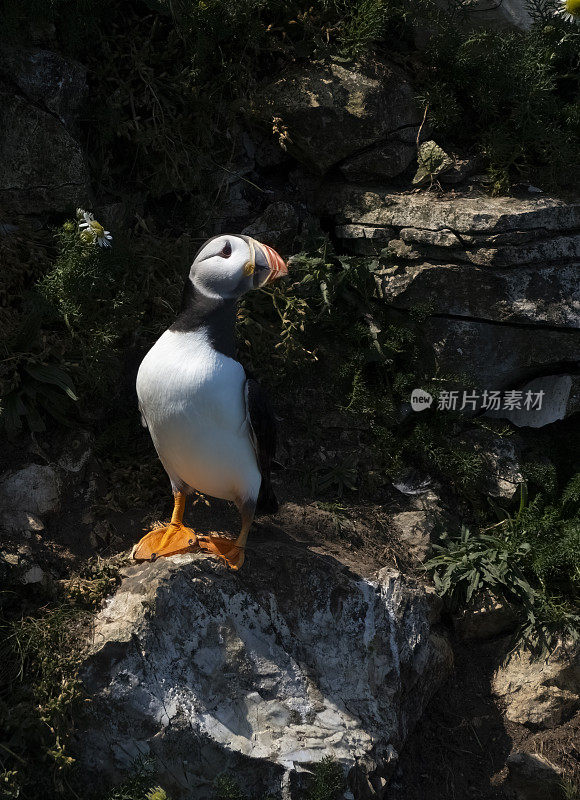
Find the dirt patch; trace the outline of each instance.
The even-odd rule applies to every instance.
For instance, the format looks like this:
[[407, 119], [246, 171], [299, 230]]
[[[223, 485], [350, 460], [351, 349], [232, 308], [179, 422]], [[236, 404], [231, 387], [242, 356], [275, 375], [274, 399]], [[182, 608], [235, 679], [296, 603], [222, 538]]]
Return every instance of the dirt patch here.
[[[366, 577], [387, 563], [406, 572], [417, 572], [417, 565], [400, 544], [390, 525], [390, 514], [405, 508], [406, 498], [394, 489], [379, 502], [361, 502], [353, 495], [338, 502], [325, 503], [312, 500], [297, 481], [288, 480], [288, 473], [278, 473], [275, 480], [281, 510], [275, 515], [257, 517], [248, 541], [248, 557], [264, 538], [293, 539], [315, 550], [330, 555]], [[2, 533], [2, 548], [9, 552], [25, 551], [28, 558], [63, 577], [79, 568], [91, 556], [112, 557], [124, 552], [129, 554], [132, 547], [157, 521], [169, 521], [172, 508], [172, 499], [169, 485], [142, 499], [136, 505], [124, 511], [110, 510], [103, 514], [102, 509], [106, 502], [107, 484], [97, 487], [95, 494], [101, 510], [96, 514], [91, 511], [86, 479], [66, 486], [59, 515], [45, 519], [46, 530], [23, 537], [19, 534]], [[184, 521], [200, 534], [218, 533], [236, 537], [240, 529], [240, 518], [234, 504], [210, 498], [192, 496], [188, 501]]]
[[492, 695], [491, 682], [495, 668], [505, 654], [508, 642], [502, 639], [478, 643], [454, 642], [455, 668], [452, 675], [433, 698], [415, 731], [409, 738], [401, 755], [400, 766], [387, 795], [387, 800], [467, 800], [509, 800], [504, 785], [508, 772], [506, 761], [511, 751], [539, 752], [564, 769], [569, 778], [580, 781], [580, 713], [557, 729], [533, 732], [521, 725], [511, 723], [504, 718], [501, 705]]

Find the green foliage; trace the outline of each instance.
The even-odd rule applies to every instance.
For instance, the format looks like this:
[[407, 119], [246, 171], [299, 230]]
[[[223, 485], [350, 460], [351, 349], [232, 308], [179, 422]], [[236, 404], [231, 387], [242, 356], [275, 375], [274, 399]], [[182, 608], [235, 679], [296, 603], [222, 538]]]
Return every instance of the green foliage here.
[[226, 188], [238, 144], [236, 114], [247, 106], [249, 95], [262, 78], [302, 57], [324, 57], [334, 53], [362, 55], [381, 35], [390, 17], [390, 5], [382, 0], [359, 0], [351, 4], [340, 0], [319, 0], [309, 7], [297, 2], [286, 4], [273, 0], [246, 0], [234, 4], [223, 0], [130, 0], [124, 3], [60, 0], [44, 4], [36, 0], [2, 0], [2, 10], [7, 22], [4, 36], [19, 38], [29, 25], [36, 30], [54, 23], [61, 50], [88, 65], [91, 89], [83, 130], [92, 175], [99, 189], [120, 198], [139, 191], [154, 199], [173, 192], [188, 192], [194, 213], [189, 216], [201, 231], [212, 216], [213, 205]]
[[[0, 16], [3, 21], [5, 38], [28, 44], [31, 30], [36, 32], [50, 30], [50, 26], [58, 26], [59, 34], [68, 42], [67, 47], [77, 50], [94, 35], [94, 22], [96, 7], [94, 0], [17, 0], [0, 0]], [[103, 0], [99, 4], [99, 12], [106, 13], [112, 4], [112, 0]]]
[[508, 191], [514, 181], [532, 181], [546, 188], [570, 185], [570, 175], [577, 175], [580, 164], [576, 145], [580, 133], [579, 32], [577, 27], [553, 16], [554, 4], [547, 4], [529, 32], [474, 30], [454, 15], [437, 15], [434, 29], [425, 53], [425, 71], [418, 75], [436, 136], [462, 147], [476, 147], [485, 154], [496, 193]]
[[74, 411], [73, 402], [77, 400], [75, 387], [68, 366], [63, 362], [64, 344], [42, 329], [44, 315], [51, 316], [51, 312], [39, 298], [32, 295], [30, 289], [33, 282], [39, 279], [50, 264], [50, 237], [43, 236], [31, 226], [24, 224], [15, 231], [8, 230], [0, 235], [0, 262], [2, 266], [0, 289], [0, 424], [11, 439], [24, 428], [36, 433], [45, 431], [47, 419], [51, 418], [66, 425]]
[[[416, 347], [416, 325], [390, 322], [385, 308], [374, 296], [375, 281], [373, 271], [380, 264], [364, 258], [335, 255], [326, 243], [317, 252], [293, 257], [290, 270], [293, 281], [286, 289], [274, 286], [245, 298], [240, 309], [240, 331], [243, 337], [243, 359], [270, 384], [279, 386], [279, 396], [290, 396], [292, 419], [301, 429], [307, 450], [304, 454], [304, 469], [300, 469], [307, 489], [316, 496], [320, 494], [339, 496], [361, 488], [367, 480], [359, 465], [360, 459], [346, 439], [323, 446], [323, 434], [312, 416], [332, 409], [342, 415], [347, 428], [372, 430], [377, 456], [382, 460], [394, 457], [379, 444], [381, 426], [386, 430], [396, 426], [398, 409], [408, 386], [421, 380], [409, 367]], [[300, 395], [299, 386], [314, 394], [308, 400]], [[403, 373], [408, 377], [406, 382], [399, 376]]]
[[[346, 789], [346, 781], [343, 767], [339, 764], [333, 756], [326, 756], [319, 762], [313, 765], [312, 772], [306, 794], [306, 800], [334, 800]], [[238, 781], [229, 774], [222, 774], [214, 782], [215, 800], [248, 800], [248, 795], [241, 787]], [[265, 797], [261, 800], [272, 800], [272, 797]]]
[[[215, 800], [249, 800], [248, 794], [244, 792], [237, 780], [227, 773], [224, 773], [216, 778], [214, 785], [214, 796]], [[272, 795], [263, 795], [257, 800], [276, 800]]]
[[[548, 188], [573, 184], [578, 169], [580, 29], [554, 17], [552, 0], [533, 0], [534, 25], [529, 32], [479, 31], [466, 24], [475, 4], [454, 0], [445, 11], [433, 0], [317, 0], [307, 5], [266, 0], [129, 0], [123, 3], [63, 0], [0, 0], [1, 38], [28, 43], [31, 34], [54, 38], [54, 48], [87, 64], [91, 91], [83, 112], [82, 134], [97, 192], [114, 200], [140, 199], [164, 219], [181, 209], [173, 228], [193, 230], [197, 241], [214, 225], [214, 206], [224, 192], [239, 146], [237, 119], [258, 83], [304, 59], [371, 57], [374, 49], [410, 66], [439, 144], [483, 153], [497, 193], [524, 179]], [[463, 426], [458, 416], [428, 412], [404, 420], [399, 409], [417, 385], [435, 394], [446, 382], [421, 367], [421, 326], [433, 309], [417, 306], [406, 319], [375, 300], [373, 271], [380, 262], [334, 254], [327, 242], [318, 251], [295, 256], [288, 290], [275, 285], [245, 298], [238, 315], [244, 360], [286, 399], [301, 445], [299, 472], [306, 475], [309, 492], [326, 496], [329, 511], [349, 491], [362, 497], [371, 487], [370, 466], [381, 488], [410, 465], [438, 478], [483, 519], [480, 487], [485, 467], [482, 457], [457, 440]], [[114, 420], [100, 430], [96, 449], [113, 488], [100, 500], [107, 512], [155, 497], [166, 480], [149, 443], [140, 437], [135, 409], [124, 409], [119, 387], [125, 345], [148, 345], [177, 311], [184, 269], [199, 242], [155, 228], [150, 216], [138, 222], [108, 250], [81, 239], [76, 221], [65, 222], [53, 242], [42, 242], [35, 230], [0, 238], [3, 280], [1, 309], [0, 418], [7, 432], [42, 431], [52, 419], [65, 425], [75, 413], [115, 408]], [[95, 564], [52, 595], [23, 600], [21, 585], [2, 595], [5, 640], [0, 698], [0, 790], [6, 797], [66, 796], [74, 767], [65, 745], [72, 710], [81, 696], [75, 633], [116, 583], [115, 570]], [[576, 630], [580, 569], [580, 473], [563, 487], [556, 467], [539, 463], [527, 470], [537, 494], [513, 516], [506, 512], [495, 529], [443, 538], [430, 565], [440, 590], [456, 608], [490, 590], [523, 607], [526, 632]], [[327, 758], [314, 768], [309, 800], [329, 800], [343, 789], [342, 767]], [[165, 794], [146, 767], [140, 768], [108, 800], [161, 800]], [[241, 800], [244, 792], [226, 776], [215, 785], [221, 800]], [[319, 418], [338, 412], [348, 438], [321, 430]], [[431, 32], [425, 50], [413, 49], [418, 26]]]
[[0, 419], [10, 437], [22, 430], [25, 421], [31, 432], [45, 431], [48, 416], [66, 425], [72, 414], [71, 401], [78, 400], [76, 387], [107, 393], [118, 363], [115, 347], [140, 314], [135, 301], [136, 287], [125, 256], [82, 239], [76, 222], [67, 221], [58, 232], [56, 257], [51, 267], [28, 295], [19, 326], [3, 342], [5, 357], [1, 366], [1, 389]]
[[564, 512], [575, 516], [580, 516], [580, 472], [570, 479], [563, 492], [562, 497], [562, 506]]
[[[169, 191], [189, 189], [202, 185], [216, 193], [220, 182], [214, 180], [215, 162], [228, 161], [228, 145], [218, 146], [218, 137], [211, 138], [221, 123], [218, 100], [211, 120], [205, 101], [199, 97], [200, 88], [197, 84], [197, 72], [189, 49], [173, 22], [163, 15], [149, 13], [141, 4], [119, 4], [106, 27], [112, 32], [99, 38], [97, 46], [88, 50], [86, 58], [94, 75], [94, 97], [91, 106], [88, 151], [91, 170], [102, 189], [124, 198], [128, 192], [146, 192], [149, 197], [157, 197]], [[198, 205], [198, 213], [204, 208]]]
[[[309, 5], [262, 0], [231, 3], [224, 0], [131, 0], [125, 3], [61, 0], [1, 0], [6, 37], [19, 39], [30, 25], [35, 31], [54, 23], [61, 50], [88, 65], [91, 78], [91, 96], [87, 108], [85, 134], [91, 169], [99, 187], [122, 199], [131, 190], [156, 198], [172, 192], [188, 192], [200, 231], [211, 216], [213, 204], [224, 189], [236, 147], [236, 114], [247, 106], [249, 97], [260, 81], [304, 58], [366, 58], [377, 49], [409, 63], [438, 141], [484, 154], [496, 192], [505, 191], [515, 182], [532, 179], [546, 187], [570, 185], [579, 165], [576, 143], [580, 132], [579, 73], [579, 28], [554, 15], [555, 0], [533, 0], [530, 5], [535, 21], [530, 31], [478, 30], [476, 3], [450, 0], [446, 8], [432, 0], [317, 0]], [[430, 31], [424, 50], [413, 53], [417, 29]]]
[[97, 557], [85, 564], [78, 574], [69, 579], [63, 588], [63, 597], [69, 605], [76, 609], [85, 609], [95, 611], [99, 608], [103, 598], [114, 592], [120, 580], [118, 565], [113, 561], [105, 561]]
[[140, 759], [134, 766], [132, 774], [124, 781], [109, 792], [102, 800], [172, 800], [161, 786], [155, 785], [154, 781], [155, 771], [155, 762], [151, 759]]
[[357, 463], [354, 457], [350, 463], [340, 464], [330, 467], [326, 467], [322, 465], [314, 469], [310, 476], [311, 486], [311, 490], [314, 495], [323, 494], [332, 489], [335, 496], [342, 497], [345, 490], [356, 491], [358, 478], [357, 473]]
[[101, 562], [89, 562], [82, 573], [69, 582], [38, 589], [22, 586], [15, 571], [11, 571], [0, 595], [1, 667], [0, 676], [0, 786], [5, 798], [68, 798], [71, 794], [71, 784], [74, 780], [74, 760], [67, 750], [67, 737], [73, 721], [73, 716], [82, 698], [82, 686], [77, 674], [81, 661], [81, 645], [90, 616], [89, 609], [97, 608], [103, 597], [117, 585], [118, 575], [115, 566]]
[[376, 367], [380, 365], [391, 368], [413, 343], [413, 334], [403, 327], [376, 320], [381, 307], [374, 297], [375, 287], [373, 271], [379, 264], [368, 259], [334, 254], [325, 242], [316, 254], [300, 253], [292, 258], [291, 268], [292, 284], [287, 290], [276, 286], [248, 296], [243, 300], [240, 312], [241, 331], [244, 336], [248, 356], [258, 368], [263, 352], [274, 350], [272, 365], [272, 379], [287, 379], [293, 370], [321, 368], [320, 359], [330, 357], [340, 339], [340, 360], [332, 378], [334, 389], [342, 389], [341, 396], [350, 398], [347, 404], [355, 411], [358, 404], [357, 396], [362, 399], [369, 374], [383, 385], [384, 371]]
[[58, 365], [38, 363], [33, 357], [27, 357], [23, 354], [18, 364], [13, 364], [12, 387], [3, 397], [0, 403], [0, 421], [10, 439], [23, 429], [25, 420], [29, 430], [36, 433], [46, 430], [45, 414], [49, 415], [58, 422], [64, 425], [68, 424], [67, 415], [70, 411], [70, 405], [67, 400], [76, 401], [75, 387], [69, 374]]
[[[489, 468], [483, 455], [461, 436], [466, 424], [461, 415], [430, 410], [400, 423], [399, 408], [408, 400], [411, 388], [422, 387], [436, 396], [442, 388], [453, 388], [454, 380], [422, 373], [420, 354], [421, 327], [430, 309], [418, 309], [412, 320], [394, 317], [373, 295], [373, 271], [381, 262], [334, 255], [326, 243], [316, 254], [300, 254], [291, 261], [292, 282], [284, 292], [278, 286], [246, 298], [240, 313], [246, 357], [258, 371], [269, 365], [268, 381], [279, 385], [281, 396], [289, 396], [293, 425], [301, 430], [306, 452], [301, 454], [300, 469], [312, 494], [337, 500], [347, 491], [372, 492], [377, 473], [385, 481], [392, 480], [410, 467], [423, 470], [440, 481], [470, 506], [483, 529], [490, 521], [490, 507], [483, 503], [482, 486]], [[488, 532], [463, 531], [460, 537], [443, 537], [429, 566], [441, 592], [455, 608], [480, 598], [489, 591], [522, 609], [522, 634], [529, 640], [549, 640], [552, 634], [570, 633], [579, 626], [576, 611], [580, 586], [580, 480], [576, 474], [558, 491], [560, 477], [555, 465], [545, 459], [526, 464], [526, 472], [535, 487], [529, 500], [523, 486], [518, 512], [501, 511], [500, 522]], [[362, 432], [343, 448], [312, 421], [315, 412], [318, 418], [330, 409], [341, 412], [346, 430], [350, 423]], [[301, 386], [315, 391], [304, 404], [299, 401]], [[570, 466], [574, 466], [575, 447], [571, 442]], [[559, 445], [561, 461], [567, 456]], [[368, 473], [371, 466], [375, 477], [371, 480]]]
[[410, 461], [414, 458], [418, 466], [448, 483], [460, 494], [469, 498], [473, 503], [481, 493], [481, 487], [487, 467], [483, 456], [479, 453], [467, 442], [462, 442], [459, 436], [462, 426], [456, 415], [450, 414], [434, 414], [427, 420], [418, 421], [409, 432], [407, 438], [401, 444], [401, 452], [404, 460]]
[[117, 347], [123, 336], [134, 329], [142, 313], [137, 301], [139, 273], [132, 266], [122, 247], [117, 244], [111, 248], [98, 246], [94, 241], [84, 241], [75, 222], [67, 221], [57, 233], [58, 255], [52, 268], [37, 285], [37, 291], [52, 309], [55, 317], [63, 322], [70, 338], [69, 353], [77, 362], [82, 383], [92, 391], [104, 394], [110, 390], [109, 381], [114, 377], [118, 362]]
[[336, 760], [333, 756], [326, 756], [321, 761], [314, 765], [312, 779], [307, 794], [307, 800], [333, 800], [339, 796], [346, 788], [346, 781], [343, 767]]
[[548, 502], [540, 493], [513, 519], [509, 519], [507, 524], [508, 536], [511, 542], [529, 542], [531, 546], [531, 566], [543, 589], [560, 584], [563, 590], [577, 595], [580, 589], [580, 509], [578, 498], [579, 473], [577, 473], [564, 488], [561, 498], [556, 498], [556, 502]]
[[437, 554], [424, 566], [432, 573], [438, 593], [445, 597], [453, 609], [468, 605], [490, 593], [522, 609], [524, 617], [521, 635], [529, 642], [549, 643], [556, 637], [564, 634], [573, 638], [578, 638], [580, 619], [577, 609], [580, 596], [580, 508], [578, 502], [578, 473], [567, 484], [559, 501], [550, 504], [539, 493], [530, 504], [522, 489], [519, 512], [513, 517], [507, 513], [501, 522], [493, 526], [494, 535], [484, 532], [473, 534], [464, 526], [458, 538], [446, 536], [433, 548]]
[[467, 527], [463, 526], [459, 538], [452, 538], [445, 535], [441, 537], [442, 544], [436, 544], [432, 547], [437, 554], [424, 565], [426, 569], [432, 571], [436, 589], [440, 595], [447, 598], [452, 609], [456, 610], [471, 603], [475, 598], [480, 598], [485, 591], [514, 603], [524, 605], [533, 604], [535, 595], [533, 589], [525, 579], [525, 566], [529, 557], [530, 545], [524, 542], [516, 548], [510, 548], [503, 539], [487, 534], [472, 535]]
[[243, 791], [237, 781], [229, 775], [225, 774], [219, 776], [215, 781], [215, 796], [216, 800], [246, 800], [247, 796]]
[[25, 293], [21, 312], [0, 341], [0, 422], [11, 437], [26, 427], [33, 432], [44, 431], [51, 418], [64, 426], [85, 410], [85, 403], [89, 397], [93, 408], [96, 396], [104, 414], [107, 405], [118, 400], [127, 339], [141, 335], [148, 338], [159, 334], [178, 309], [183, 277], [180, 273], [190, 257], [192, 246], [186, 236], [169, 241], [166, 236], [151, 232], [144, 223], [129, 239], [115, 233], [113, 248], [100, 247], [90, 238], [85, 241], [76, 221], [68, 220], [57, 231], [52, 246], [52, 259], [44, 257], [44, 272]]

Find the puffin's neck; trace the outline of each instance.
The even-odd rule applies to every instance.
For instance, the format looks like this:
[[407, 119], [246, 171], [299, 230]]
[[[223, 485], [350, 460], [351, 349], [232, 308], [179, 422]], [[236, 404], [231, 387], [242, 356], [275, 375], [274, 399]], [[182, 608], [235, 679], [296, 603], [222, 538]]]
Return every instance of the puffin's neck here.
[[194, 332], [198, 331], [206, 334], [212, 346], [220, 352], [229, 357], [234, 358], [236, 353], [235, 326], [237, 301], [233, 299], [211, 298], [198, 291], [188, 278], [184, 287], [180, 312], [169, 330], [179, 332]]

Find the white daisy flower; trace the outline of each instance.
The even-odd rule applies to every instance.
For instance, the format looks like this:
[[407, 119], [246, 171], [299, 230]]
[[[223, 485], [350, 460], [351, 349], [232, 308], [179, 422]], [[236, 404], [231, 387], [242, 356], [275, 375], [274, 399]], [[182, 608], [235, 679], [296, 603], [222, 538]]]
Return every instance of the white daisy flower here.
[[83, 222], [79, 223], [79, 230], [84, 241], [92, 241], [102, 247], [110, 247], [113, 238], [109, 231], [105, 230], [101, 224], [95, 220], [91, 213], [78, 209], [77, 213], [82, 211], [82, 216]]
[[558, 0], [558, 6], [556, 13], [569, 22], [580, 24], [580, 0]]

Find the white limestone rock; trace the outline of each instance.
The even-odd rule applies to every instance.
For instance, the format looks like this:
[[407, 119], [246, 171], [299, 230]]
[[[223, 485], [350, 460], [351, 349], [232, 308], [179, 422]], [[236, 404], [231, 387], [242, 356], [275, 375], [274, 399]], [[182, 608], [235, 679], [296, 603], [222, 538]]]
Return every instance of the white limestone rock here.
[[0, 481], [0, 520], [2, 525], [7, 528], [17, 530], [30, 530], [35, 531], [42, 530], [42, 521], [36, 518], [57, 512], [60, 506], [62, 486], [62, 482], [56, 471], [52, 467], [33, 464], [6, 476]]
[[493, 691], [505, 703], [505, 715], [511, 721], [533, 728], [543, 729], [556, 727], [571, 717], [580, 707], [580, 651], [576, 648], [561, 645], [546, 658], [534, 659], [522, 647], [511, 657], [508, 662], [497, 669], [492, 682]]
[[93, 641], [82, 673], [91, 701], [79, 729], [77, 748], [83, 769], [92, 783], [118, 781], [139, 754], [154, 756], [167, 790], [176, 798], [211, 798], [214, 777], [231, 770], [244, 790], [255, 797], [271, 791], [293, 799], [312, 765], [331, 753], [346, 770], [351, 793], [360, 799], [383, 796], [402, 744], [421, 715], [427, 701], [448, 674], [452, 658], [447, 640], [431, 628], [432, 607], [423, 588], [384, 568], [373, 581], [364, 579], [333, 559], [316, 555], [300, 546], [277, 541], [250, 548], [242, 573], [236, 574], [202, 555], [186, 555], [128, 568], [120, 588], [96, 618]]

